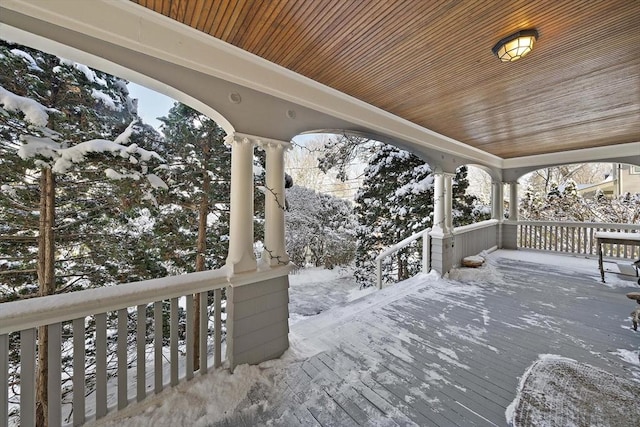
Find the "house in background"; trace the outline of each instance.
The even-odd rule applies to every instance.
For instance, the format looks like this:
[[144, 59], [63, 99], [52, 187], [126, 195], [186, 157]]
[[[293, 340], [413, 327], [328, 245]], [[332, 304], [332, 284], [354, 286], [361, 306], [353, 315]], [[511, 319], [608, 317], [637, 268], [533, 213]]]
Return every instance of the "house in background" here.
[[584, 197], [589, 198], [594, 197], [599, 190], [607, 197], [617, 197], [626, 193], [632, 193], [630, 194], [640, 193], [640, 166], [618, 163], [614, 163], [610, 173], [606, 175], [604, 180], [598, 183], [588, 184], [583, 184], [578, 186], [578, 194]]

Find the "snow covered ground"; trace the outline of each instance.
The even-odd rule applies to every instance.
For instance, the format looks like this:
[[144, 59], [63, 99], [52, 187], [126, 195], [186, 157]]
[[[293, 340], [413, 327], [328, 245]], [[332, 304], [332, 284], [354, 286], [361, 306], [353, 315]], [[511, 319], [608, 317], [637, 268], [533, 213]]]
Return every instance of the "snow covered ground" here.
[[[379, 375], [378, 382], [395, 381], [380, 374], [382, 367], [375, 354], [386, 352], [396, 358], [410, 360], [416, 355], [407, 350], [404, 344], [416, 341], [420, 338], [397, 328], [397, 322], [408, 324], [416, 322], [404, 314], [388, 307], [404, 307], [408, 310], [415, 309], [401, 300], [405, 296], [418, 293], [424, 299], [441, 301], [446, 307], [470, 308], [468, 301], [475, 299], [474, 311], [478, 313], [477, 324], [459, 329], [449, 308], [431, 318], [441, 330], [436, 331], [438, 337], [454, 336], [470, 345], [482, 345], [489, 354], [500, 352], [486, 341], [487, 327], [496, 323], [492, 311], [483, 304], [485, 296], [495, 288], [512, 286], [498, 267], [496, 260], [535, 262], [550, 273], [566, 270], [573, 272], [596, 283], [600, 281], [596, 260], [523, 251], [498, 251], [490, 254], [487, 264], [479, 269], [460, 269], [452, 271], [448, 278], [440, 278], [435, 273], [417, 276], [397, 286], [392, 286], [379, 291], [372, 289], [359, 290], [349, 271], [315, 269], [303, 270], [291, 276], [290, 303], [291, 321], [290, 348], [281, 358], [254, 366], [239, 366], [232, 375], [224, 368], [162, 393], [97, 423], [110, 426], [185, 426], [232, 425], [246, 415], [243, 425], [250, 425], [256, 414], [269, 413], [275, 401], [268, 395], [274, 390], [281, 390], [284, 379], [293, 387], [290, 372], [323, 354], [338, 340], [365, 350], [361, 367], [349, 369], [342, 361], [336, 367], [345, 371], [340, 387], [341, 393], [373, 375]], [[446, 404], [432, 395], [437, 384], [445, 384], [449, 381], [442, 373], [452, 369], [469, 371], [468, 356], [444, 345], [433, 350], [441, 363], [432, 365], [422, 384], [406, 396], [406, 403], [390, 409], [383, 415], [367, 413], [369, 421], [374, 420], [374, 425], [391, 425], [391, 420], [408, 425], [416, 425], [403, 411], [410, 412], [416, 397], [436, 408]], [[519, 325], [504, 324], [501, 328], [516, 330], [531, 327], [544, 327], [555, 333], [563, 333], [557, 319], [543, 313], [544, 309], [557, 310], [553, 303], [543, 303], [538, 311], [522, 313]], [[640, 381], [640, 363], [637, 350], [629, 348], [607, 351], [629, 370], [632, 386]], [[335, 403], [318, 388], [307, 390], [300, 384], [299, 394], [315, 401], [317, 408]], [[638, 287], [631, 278], [608, 273], [606, 286], [611, 289]], [[287, 425], [287, 417], [300, 420], [300, 414], [287, 413], [287, 408], [274, 425]], [[575, 337], [566, 337], [588, 350], [592, 346]], [[377, 338], [370, 336], [366, 326], [375, 323]], [[605, 355], [595, 350], [591, 352], [604, 361]], [[548, 426], [562, 425], [548, 419]], [[457, 386], [459, 394], [468, 391], [463, 387]], [[576, 292], [577, 298], [583, 298], [573, 289], [568, 287], [567, 292]], [[517, 397], [514, 386], [510, 400]], [[484, 419], [470, 408], [464, 407], [468, 411]], [[527, 376], [523, 369], [517, 375]], [[622, 327], [629, 331], [629, 325], [625, 323]], [[485, 419], [490, 426], [496, 424]], [[223, 421], [230, 416], [233, 421]], [[564, 420], [562, 413], [557, 420]]]

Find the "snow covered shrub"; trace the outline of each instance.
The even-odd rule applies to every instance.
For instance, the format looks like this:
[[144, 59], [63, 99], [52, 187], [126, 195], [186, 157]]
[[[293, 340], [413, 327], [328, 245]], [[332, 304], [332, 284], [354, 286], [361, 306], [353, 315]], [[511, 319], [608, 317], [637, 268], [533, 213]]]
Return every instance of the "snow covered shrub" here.
[[286, 228], [286, 243], [287, 251], [292, 261], [299, 266], [312, 265], [330, 267], [350, 264], [353, 260], [355, 253], [355, 222], [351, 209], [351, 205], [348, 201], [341, 199], [306, 188], [295, 185], [285, 191], [289, 209], [285, 212]]

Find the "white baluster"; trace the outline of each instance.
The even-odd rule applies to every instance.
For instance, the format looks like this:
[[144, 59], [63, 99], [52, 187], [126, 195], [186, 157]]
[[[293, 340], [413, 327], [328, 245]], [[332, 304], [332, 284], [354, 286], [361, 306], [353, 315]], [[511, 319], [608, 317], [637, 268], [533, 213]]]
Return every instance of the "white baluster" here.
[[85, 409], [85, 318], [79, 318], [73, 320], [73, 408], [73, 425], [78, 426], [84, 424], [86, 420]]
[[47, 409], [48, 407], [49, 426], [56, 426], [61, 425], [61, 334], [61, 323], [48, 325], [48, 382], [47, 386], [48, 400]]

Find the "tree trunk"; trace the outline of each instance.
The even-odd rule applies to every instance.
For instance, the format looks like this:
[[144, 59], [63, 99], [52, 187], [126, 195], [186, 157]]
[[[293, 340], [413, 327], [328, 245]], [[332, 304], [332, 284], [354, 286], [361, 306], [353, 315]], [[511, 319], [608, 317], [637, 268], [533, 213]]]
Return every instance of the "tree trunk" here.
[[[38, 271], [39, 295], [43, 296], [55, 293], [54, 260], [55, 245], [54, 234], [55, 208], [55, 181], [51, 169], [46, 168], [42, 170], [40, 186], [41, 193], [40, 198], [40, 214], [38, 244]], [[36, 390], [36, 426], [41, 427], [48, 427], [48, 396], [47, 392], [48, 372], [48, 331], [46, 326], [38, 327], [38, 356]], [[54, 367], [55, 370], [61, 367]]]
[[[207, 219], [209, 211], [210, 178], [207, 167], [210, 155], [209, 145], [206, 142], [202, 144], [204, 161], [204, 167], [202, 173], [202, 195], [199, 206], [198, 217], [198, 230], [196, 263], [195, 268], [196, 271], [204, 271], [205, 267], [206, 236], [207, 226]], [[199, 320], [201, 310], [207, 310], [206, 306], [201, 308], [199, 294], [194, 295], [194, 333], [195, 337], [194, 344], [194, 369], [199, 369], [200, 365], [199, 354], [200, 333], [207, 333], [207, 331], [200, 331], [200, 324]]]

